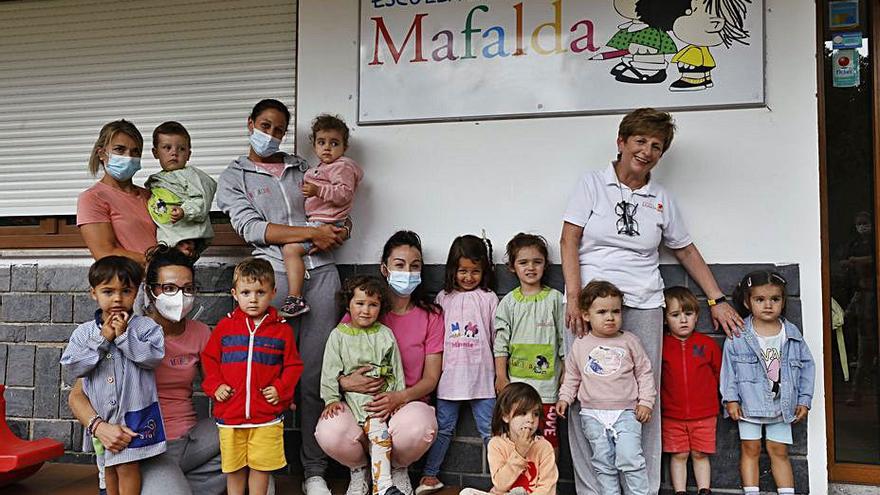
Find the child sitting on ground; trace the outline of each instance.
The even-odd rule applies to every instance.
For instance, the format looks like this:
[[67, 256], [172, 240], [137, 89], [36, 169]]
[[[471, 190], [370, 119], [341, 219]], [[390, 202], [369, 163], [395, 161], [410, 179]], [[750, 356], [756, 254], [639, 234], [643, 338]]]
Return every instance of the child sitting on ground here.
[[577, 301], [588, 333], [576, 339], [566, 359], [566, 371], [560, 391], [556, 409], [562, 418], [576, 396], [581, 405], [580, 416], [583, 431], [592, 449], [592, 464], [603, 495], [617, 495], [621, 493], [619, 479], [620, 473], [626, 486], [626, 493], [632, 495], [648, 495], [648, 481], [646, 465], [641, 444], [642, 423], [648, 422], [652, 415], [656, 394], [650, 361], [638, 338], [631, 333], [621, 331], [623, 293], [610, 282], [593, 280], [581, 292]]
[[203, 391], [214, 400], [213, 414], [219, 428], [222, 472], [227, 474], [227, 491], [229, 495], [265, 495], [268, 489], [270, 473], [286, 465], [283, 437], [283, 413], [291, 404], [295, 388], [303, 369], [290, 326], [281, 318], [270, 304], [275, 294], [274, 270], [268, 260], [248, 258], [237, 265], [234, 271], [232, 294], [239, 306], [217, 324], [201, 356], [204, 370]]
[[662, 415], [662, 450], [671, 454], [670, 465], [671, 479], [676, 495], [686, 495], [687, 461], [691, 457], [699, 495], [710, 495], [710, 455], [716, 453], [716, 426], [719, 407], [718, 388], [721, 365], [721, 350], [711, 337], [694, 331], [699, 312], [699, 304], [694, 294], [684, 287], [673, 287], [665, 289], [665, 321], [668, 332], [663, 338], [661, 391]]
[[[543, 409], [542, 398], [535, 389], [526, 383], [515, 382], [506, 386], [497, 397], [492, 422], [493, 436], [488, 445], [488, 460], [493, 486], [491, 495], [555, 495], [558, 476], [558, 470], [553, 446], [545, 439], [537, 434]], [[489, 493], [466, 487], [459, 495], [489, 495]]]
[[[308, 221], [307, 226], [315, 227], [327, 224], [331, 224], [349, 229], [347, 220], [352, 207], [355, 192], [363, 176], [363, 172], [357, 163], [349, 157], [343, 156], [348, 147], [349, 137], [349, 129], [343, 120], [337, 116], [322, 114], [313, 120], [310, 137], [314, 150], [320, 161], [318, 166], [311, 168], [305, 173], [302, 186], [302, 193], [305, 198], [305, 211]], [[288, 294], [279, 310], [284, 317], [294, 317], [308, 312], [311, 308], [303, 298], [304, 279], [308, 278], [303, 256], [311, 252], [314, 246], [310, 241], [299, 243], [290, 243], [282, 246], [283, 259], [288, 280]]]
[[[98, 464], [105, 466], [107, 492], [112, 495], [140, 495], [141, 481], [139, 462], [165, 452], [166, 442], [153, 369], [160, 364], [164, 355], [164, 338], [162, 328], [149, 318], [132, 314], [135, 298], [143, 277], [143, 269], [136, 261], [122, 256], [107, 256], [95, 262], [89, 271], [90, 296], [99, 304], [94, 320], [84, 323], [74, 330], [61, 358], [63, 369], [70, 378], [82, 377], [84, 392], [97, 414], [90, 420], [87, 429], [99, 457]], [[104, 422], [121, 426], [124, 432], [134, 437], [126, 448], [115, 453], [105, 448], [95, 435], [96, 428]]]
[[[372, 466], [373, 495], [403, 495], [401, 491], [393, 485], [391, 474], [391, 439], [388, 429], [388, 417], [371, 416], [366, 410], [366, 406], [374, 400], [372, 395], [353, 392], [340, 393], [338, 378], [343, 375], [347, 375], [365, 366], [373, 368], [364, 375], [385, 379], [385, 385], [380, 392], [401, 391], [406, 387], [401, 357], [394, 335], [390, 329], [378, 322], [379, 316], [388, 310], [390, 302], [383, 281], [375, 277], [362, 276], [347, 280], [339, 296], [340, 304], [345, 308], [351, 318], [349, 323], [340, 323], [330, 334], [325, 349], [321, 377], [321, 397], [325, 401], [324, 418], [334, 417], [347, 406], [364, 430], [370, 445], [370, 462]], [[351, 470], [351, 479], [347, 495], [367, 495], [369, 491], [366, 473], [368, 466], [348, 466]]]
[[171, 247], [176, 247], [190, 257], [196, 258], [207, 248], [214, 236], [209, 215], [217, 185], [215, 180], [200, 170], [187, 164], [191, 154], [191, 144], [189, 132], [179, 122], [169, 121], [158, 126], [153, 132], [153, 156], [158, 159], [162, 170], [150, 176], [144, 186], [151, 190], [151, 197], [148, 203], [148, 210], [157, 227], [157, 241]]

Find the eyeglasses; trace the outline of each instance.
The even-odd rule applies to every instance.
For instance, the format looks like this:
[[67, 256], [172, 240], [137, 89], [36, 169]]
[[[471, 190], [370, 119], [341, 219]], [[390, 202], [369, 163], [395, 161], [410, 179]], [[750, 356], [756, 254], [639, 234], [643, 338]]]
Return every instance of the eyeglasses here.
[[156, 288], [160, 289], [162, 294], [169, 296], [175, 296], [178, 292], [183, 291], [184, 295], [193, 296], [198, 291], [198, 287], [195, 285], [187, 285], [182, 287], [175, 284], [168, 283], [164, 284], [153, 284], [150, 286], [155, 294]]
[[637, 210], [637, 204], [628, 202], [621, 200], [616, 206], [615, 210], [619, 218], [617, 221], [618, 234], [626, 235], [631, 237], [640, 235], [638, 228], [638, 223], [635, 219], [634, 216]]

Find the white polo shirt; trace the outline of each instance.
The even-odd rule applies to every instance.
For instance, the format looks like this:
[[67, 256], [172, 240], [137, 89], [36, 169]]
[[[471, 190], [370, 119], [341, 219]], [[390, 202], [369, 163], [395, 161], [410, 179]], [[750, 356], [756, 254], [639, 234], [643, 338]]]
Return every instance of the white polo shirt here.
[[[671, 249], [683, 248], [693, 243], [673, 198], [661, 186], [652, 181], [635, 191], [618, 181], [613, 163], [604, 169], [587, 172], [582, 177], [570, 198], [563, 220], [584, 228], [579, 254], [582, 285], [596, 279], [609, 281], [622, 290], [626, 306], [642, 309], [658, 308], [664, 306], [663, 283], [659, 269], [659, 247], [661, 242]], [[637, 234], [632, 236], [619, 232], [623, 226], [618, 206], [622, 199], [636, 205], [634, 216]]]

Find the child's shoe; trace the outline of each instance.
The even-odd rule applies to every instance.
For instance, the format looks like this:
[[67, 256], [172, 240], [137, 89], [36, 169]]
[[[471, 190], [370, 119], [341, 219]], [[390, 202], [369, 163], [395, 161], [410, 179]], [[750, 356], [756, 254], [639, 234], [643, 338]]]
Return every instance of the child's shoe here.
[[393, 485], [386, 490], [384, 495], [406, 495], [395, 486]]
[[405, 495], [413, 495], [413, 488], [412, 488], [407, 468], [403, 467], [397, 467], [392, 469], [392, 478], [393, 488]]
[[711, 489], [705, 488], [698, 490], [698, 495], [710, 495], [712, 494]]
[[423, 476], [420, 481], [419, 486], [415, 490], [414, 495], [425, 495], [433, 493], [438, 491], [444, 488], [444, 484], [435, 476]]
[[302, 490], [305, 495], [332, 495], [332, 493], [329, 489], [324, 479], [320, 476], [312, 476], [303, 481]]
[[368, 479], [368, 470], [366, 466], [350, 470], [350, 482], [345, 495], [370, 495], [370, 489]]
[[310, 309], [310, 307], [302, 297], [294, 296], [287, 296], [279, 309], [279, 314], [286, 318], [292, 318], [307, 313]]

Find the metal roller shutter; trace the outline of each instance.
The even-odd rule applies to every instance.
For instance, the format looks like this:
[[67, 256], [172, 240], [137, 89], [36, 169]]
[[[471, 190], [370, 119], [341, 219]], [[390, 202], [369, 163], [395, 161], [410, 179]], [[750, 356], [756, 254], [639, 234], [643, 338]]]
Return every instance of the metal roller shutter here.
[[[247, 151], [246, 119], [253, 105], [262, 98], [277, 98], [295, 110], [296, 1], [273, 0], [257, 2], [233, 0], [179, 1], [55, 1], [39, 0], [0, 2], [0, 216], [75, 214], [76, 196], [96, 181], [86, 172], [89, 154], [102, 124], [122, 117], [135, 123], [145, 138], [143, 168], [133, 179], [139, 184], [160, 167], [150, 153], [152, 128], [165, 120], [178, 120], [192, 133], [193, 151], [190, 163], [216, 177], [233, 158]], [[293, 123], [283, 148], [293, 149]]]

